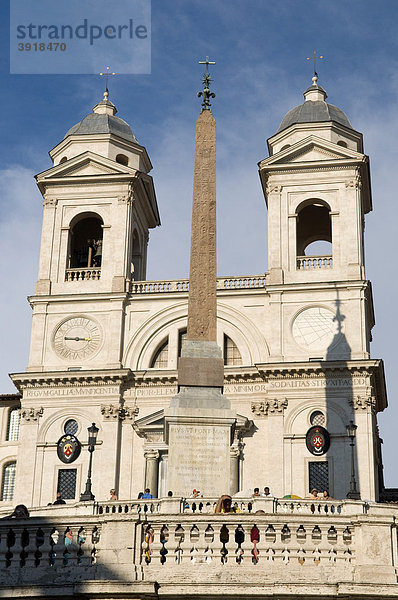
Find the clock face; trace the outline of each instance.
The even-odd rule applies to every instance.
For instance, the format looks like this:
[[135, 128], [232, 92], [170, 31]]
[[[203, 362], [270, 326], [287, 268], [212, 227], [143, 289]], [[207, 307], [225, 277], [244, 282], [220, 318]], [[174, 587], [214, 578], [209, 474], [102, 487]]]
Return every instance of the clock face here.
[[100, 326], [93, 320], [83, 316], [76, 316], [65, 320], [58, 325], [53, 336], [53, 343], [56, 353], [63, 359], [73, 360], [84, 359], [90, 357], [98, 351], [101, 345], [102, 337]]

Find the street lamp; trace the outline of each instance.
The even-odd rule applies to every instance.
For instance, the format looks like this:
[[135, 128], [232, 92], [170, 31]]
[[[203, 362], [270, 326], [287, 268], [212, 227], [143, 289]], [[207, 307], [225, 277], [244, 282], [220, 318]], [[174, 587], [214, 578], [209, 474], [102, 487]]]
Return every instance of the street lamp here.
[[93, 501], [96, 497], [92, 494], [91, 487], [91, 483], [92, 461], [93, 453], [95, 448], [97, 437], [99, 430], [93, 422], [92, 424], [88, 429], [88, 450], [90, 454], [88, 473], [85, 492], [80, 494], [80, 501]]
[[356, 499], [356, 500], [360, 499], [360, 494], [358, 490], [357, 491], [357, 486], [355, 476], [354, 448], [354, 439], [356, 435], [356, 431], [357, 427], [352, 420], [346, 427], [347, 433], [350, 439], [351, 453], [351, 470], [350, 489], [346, 497], [350, 499]]

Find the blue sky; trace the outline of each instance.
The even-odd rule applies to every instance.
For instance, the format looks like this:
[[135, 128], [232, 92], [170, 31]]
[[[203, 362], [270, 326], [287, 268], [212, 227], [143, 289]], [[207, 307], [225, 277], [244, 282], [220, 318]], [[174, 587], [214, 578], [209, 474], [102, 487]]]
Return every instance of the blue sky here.
[[[207, 55], [218, 63], [212, 70], [216, 95], [213, 106], [218, 136], [218, 258], [220, 274], [257, 274], [266, 271], [266, 212], [257, 172], [257, 162], [267, 156], [266, 139], [275, 132], [286, 111], [302, 102], [302, 93], [311, 82], [311, 63], [305, 59], [316, 49], [324, 57], [317, 70], [330, 102], [345, 110], [354, 128], [364, 133], [365, 151], [371, 158], [374, 211], [366, 219], [367, 276], [373, 283], [376, 317], [372, 356], [385, 358], [390, 408], [379, 418], [384, 447], [386, 484], [398, 486], [398, 468], [395, 461], [398, 382], [395, 375], [396, 303], [397, 293], [396, 236], [398, 107], [397, 30], [398, 4], [395, 0], [372, 2], [365, 0], [281, 0], [277, 2], [265, 0], [213, 0], [211, 4], [196, 0], [152, 0], [152, 74], [112, 77], [110, 94], [119, 111], [118, 115], [130, 123], [140, 143], [146, 146], [154, 166], [153, 172], [163, 226], [150, 234], [148, 279], [188, 276], [194, 130], [200, 103], [196, 97], [203, 69], [196, 63]], [[0, 232], [2, 295], [1, 392], [13, 390], [5, 373], [25, 370], [27, 362], [30, 331], [30, 311], [25, 297], [33, 292], [37, 271], [42, 206], [32, 175], [51, 166], [47, 151], [57, 144], [71, 126], [85, 116], [102, 96], [104, 81], [97, 75], [9, 75], [8, 1], [1, 1], [1, 81], [0, 109], [2, 114]], [[109, 60], [99, 52], [97, 72], [103, 71]]]

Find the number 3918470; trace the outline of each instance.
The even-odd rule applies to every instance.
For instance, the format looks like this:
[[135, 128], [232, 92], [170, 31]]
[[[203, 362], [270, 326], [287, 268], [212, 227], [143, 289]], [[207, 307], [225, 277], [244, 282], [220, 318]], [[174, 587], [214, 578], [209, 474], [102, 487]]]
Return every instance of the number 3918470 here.
[[46, 43], [42, 42], [38, 43], [32, 43], [26, 42], [28, 43], [18, 43], [18, 51], [25, 51], [29, 52], [31, 51], [35, 52], [54, 51], [66, 51], [66, 43], [52, 42]]

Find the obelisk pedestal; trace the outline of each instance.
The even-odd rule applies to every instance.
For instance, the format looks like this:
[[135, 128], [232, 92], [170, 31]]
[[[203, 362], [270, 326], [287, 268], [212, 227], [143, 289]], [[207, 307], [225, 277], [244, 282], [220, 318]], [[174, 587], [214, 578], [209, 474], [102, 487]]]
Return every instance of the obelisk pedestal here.
[[203, 109], [197, 121], [196, 130], [191, 246], [190, 277], [187, 338], [183, 345], [178, 367], [178, 393], [171, 401], [169, 409], [165, 410], [166, 441], [169, 447], [168, 470], [168, 489], [178, 496], [188, 496], [197, 488], [206, 497], [217, 497], [230, 491], [230, 452], [232, 429], [235, 422], [235, 415], [231, 410], [229, 401], [223, 394], [224, 368], [221, 350], [216, 341], [216, 145], [215, 121], [209, 108], [210, 80], [207, 69], [203, 81], [205, 85]]

